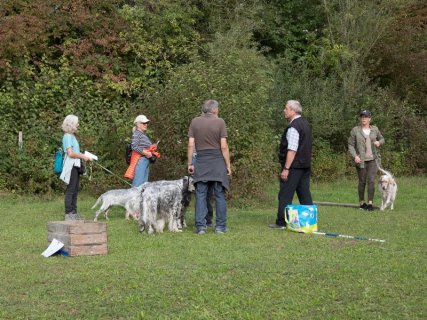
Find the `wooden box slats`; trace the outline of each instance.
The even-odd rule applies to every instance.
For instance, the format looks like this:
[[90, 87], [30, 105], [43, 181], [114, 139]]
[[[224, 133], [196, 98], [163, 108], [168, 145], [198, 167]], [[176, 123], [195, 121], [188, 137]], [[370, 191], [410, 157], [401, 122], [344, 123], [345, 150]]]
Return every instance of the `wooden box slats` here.
[[108, 251], [107, 244], [107, 227], [105, 222], [98, 222], [79, 220], [77, 221], [56, 221], [48, 222], [47, 228], [48, 230], [48, 244], [55, 238], [65, 244], [63, 250], [67, 251], [70, 256], [93, 255], [106, 255]]

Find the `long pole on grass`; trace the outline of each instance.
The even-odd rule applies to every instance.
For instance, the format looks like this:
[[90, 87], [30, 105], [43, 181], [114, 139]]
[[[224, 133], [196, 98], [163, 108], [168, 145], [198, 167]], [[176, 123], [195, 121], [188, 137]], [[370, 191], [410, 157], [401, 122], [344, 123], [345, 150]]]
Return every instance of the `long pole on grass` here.
[[325, 236], [336, 237], [352, 239], [357, 240], [365, 240], [369, 241], [380, 242], [384, 243], [385, 241], [386, 240], [367, 238], [368, 237], [357, 236], [343, 235], [339, 234], [320, 232], [316, 231], [312, 233], [314, 234], [321, 235]]
[[[313, 203], [317, 205], [326, 206], [335, 206], [344, 207], [359, 208], [360, 205], [359, 204], [345, 203], [327, 202], [314, 201]], [[373, 206], [375, 207], [373, 208], [379, 208], [377, 207]]]

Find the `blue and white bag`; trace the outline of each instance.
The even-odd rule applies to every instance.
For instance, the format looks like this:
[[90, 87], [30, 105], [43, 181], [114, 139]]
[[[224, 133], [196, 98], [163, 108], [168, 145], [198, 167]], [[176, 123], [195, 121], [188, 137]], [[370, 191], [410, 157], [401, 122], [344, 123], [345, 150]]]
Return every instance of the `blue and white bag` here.
[[307, 233], [311, 233], [317, 231], [317, 205], [288, 205], [285, 209], [285, 220], [287, 224], [287, 229], [293, 231]]

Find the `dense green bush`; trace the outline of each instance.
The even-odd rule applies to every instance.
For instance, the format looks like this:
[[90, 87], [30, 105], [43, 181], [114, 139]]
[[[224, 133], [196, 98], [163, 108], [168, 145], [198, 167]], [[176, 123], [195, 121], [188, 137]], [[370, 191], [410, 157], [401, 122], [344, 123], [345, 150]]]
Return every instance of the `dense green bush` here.
[[[96, 153], [106, 150], [101, 148], [110, 135], [104, 132], [104, 128], [113, 131], [127, 121], [122, 115], [129, 109], [125, 100], [117, 101], [107, 100], [103, 93], [94, 86], [93, 82], [85, 76], [76, 74], [69, 69], [65, 59], [61, 68], [57, 70], [46, 65], [41, 65], [38, 72], [31, 66], [27, 67], [28, 73], [24, 76], [6, 83], [0, 93], [0, 115], [2, 116], [0, 141], [2, 146], [0, 153], [2, 160], [0, 164], [0, 170], [5, 177], [5, 185], [7, 189], [29, 192], [45, 193], [58, 188], [58, 179], [55, 179], [52, 169], [53, 155], [56, 149], [61, 146], [62, 134], [61, 125], [64, 117], [68, 114], [75, 114], [79, 117], [81, 126], [79, 137], [82, 150], [88, 149]], [[18, 131], [23, 131], [23, 147], [18, 149]]]
[[[312, 123], [314, 140], [313, 157], [313, 175], [315, 179], [332, 179], [355, 173], [347, 152], [347, 139], [351, 128], [358, 123], [357, 113], [364, 108], [374, 111], [373, 123], [379, 127], [387, 142], [381, 149], [383, 166], [398, 175], [423, 173], [427, 166], [427, 125], [423, 108], [414, 96], [422, 94], [424, 86], [410, 85], [412, 92], [403, 94], [398, 84], [411, 77], [411, 71], [402, 79], [397, 72], [389, 79], [373, 66], [381, 66], [373, 49], [386, 32], [392, 32], [395, 16], [406, 12], [412, 2], [422, 8], [420, 0], [368, 1], [320, 0], [252, 1], [195, 1], [177, 0], [147, 1], [64, 1], [56, 6], [41, 0], [33, 0], [31, 7], [26, 1], [8, 0], [0, 9], [0, 40], [0, 170], [0, 188], [31, 193], [48, 193], [61, 189], [62, 185], [52, 172], [53, 154], [61, 142], [62, 132], [60, 128], [63, 118], [70, 112], [79, 116], [81, 125], [79, 137], [82, 149], [100, 155], [99, 163], [121, 177], [126, 168], [123, 156], [125, 141], [130, 139], [133, 118], [138, 114], [146, 114], [152, 121], [148, 133], [154, 141], [160, 139], [161, 159], [151, 167], [151, 178], [156, 179], [176, 178], [186, 174], [187, 129], [192, 118], [198, 115], [203, 101], [210, 98], [218, 100], [221, 105], [220, 115], [227, 122], [233, 171], [231, 196], [261, 196], [260, 184], [278, 172], [277, 147], [286, 122], [283, 117], [283, 104], [289, 99], [299, 99], [304, 107], [303, 115]], [[97, 193], [126, 185], [115, 176], [103, 170], [96, 163], [91, 166], [91, 180], [83, 179], [83, 187]], [[24, 141], [22, 148], [17, 145], [18, 131], [23, 131]], [[393, 85], [385, 86], [386, 81], [395, 81]], [[371, 72], [378, 78], [374, 84]], [[405, 49], [411, 51], [407, 39]], [[417, 71], [418, 82], [422, 73]]]
[[150, 117], [154, 119], [153, 126], [163, 129], [155, 133], [162, 141], [162, 148], [168, 151], [157, 166], [178, 170], [171, 175], [177, 175], [185, 173], [188, 128], [192, 118], [200, 115], [202, 102], [207, 99], [217, 99], [220, 103], [220, 116], [226, 121], [228, 132], [233, 174], [233, 192], [237, 195], [247, 195], [262, 192], [258, 187], [261, 182], [270, 178], [272, 170], [271, 155], [275, 147], [273, 132], [271, 126], [271, 112], [267, 106], [268, 95], [272, 82], [270, 71], [272, 67], [263, 56], [254, 49], [245, 45], [244, 37], [250, 34], [241, 29], [240, 42], [236, 42], [235, 34], [226, 34], [218, 37], [205, 49], [205, 60], [198, 59], [187, 65], [178, 68], [163, 88], [148, 97], [144, 108]]

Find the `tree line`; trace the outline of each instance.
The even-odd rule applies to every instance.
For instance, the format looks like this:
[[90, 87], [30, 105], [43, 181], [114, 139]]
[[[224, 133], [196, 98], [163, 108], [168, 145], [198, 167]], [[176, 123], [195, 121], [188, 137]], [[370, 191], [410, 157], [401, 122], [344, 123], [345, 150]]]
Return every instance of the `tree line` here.
[[[201, 113], [201, 102], [210, 98], [220, 101], [220, 114], [227, 122], [233, 171], [232, 196], [262, 196], [259, 186], [278, 173], [277, 146], [285, 124], [282, 113], [284, 102], [289, 99], [300, 99], [304, 109], [303, 113], [313, 126], [314, 144], [314, 179], [334, 179], [353, 174], [346, 150], [349, 131], [356, 124], [359, 109], [371, 109], [375, 123], [387, 140], [382, 152], [384, 166], [396, 175], [424, 174], [426, 167], [426, 128], [427, 82], [425, 68], [425, 2], [416, 0], [371, 1], [319, 0], [214, 0], [210, 1], [192, 0], [67, 0], [57, 1], [31, 0], [4, 0], [0, 5], [0, 162], [0, 189], [32, 193], [49, 193], [62, 188], [52, 169], [54, 151], [60, 146], [62, 134], [60, 126], [65, 115], [72, 113], [78, 115], [81, 123], [80, 138], [82, 148], [99, 155], [101, 165], [120, 175], [125, 171], [124, 148], [131, 135], [132, 122], [136, 115], [145, 114], [152, 120], [148, 134], [159, 144], [162, 157], [152, 168], [151, 179], [174, 178], [185, 175], [187, 131], [191, 119]], [[121, 184], [119, 179], [93, 165], [92, 180], [84, 185], [96, 192]], [[18, 133], [23, 133], [23, 144], [18, 143]]]

